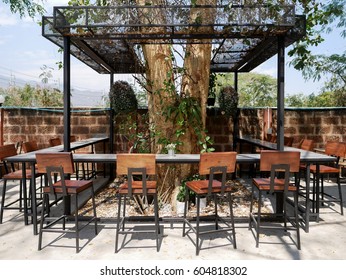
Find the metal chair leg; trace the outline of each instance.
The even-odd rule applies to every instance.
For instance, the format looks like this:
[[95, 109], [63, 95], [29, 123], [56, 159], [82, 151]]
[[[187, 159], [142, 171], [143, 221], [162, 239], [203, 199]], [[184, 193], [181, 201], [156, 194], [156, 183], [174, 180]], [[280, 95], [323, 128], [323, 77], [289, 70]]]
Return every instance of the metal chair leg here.
[[189, 194], [187, 188], [185, 191], [184, 209], [183, 220], [183, 232], [182, 236], [184, 237], [185, 235], [186, 223], [186, 219], [188, 204]]
[[217, 202], [217, 198], [215, 194], [212, 196], [214, 197], [214, 201], [215, 209], [214, 208], [215, 214], [215, 229], [218, 229], [219, 228], [218, 221], [218, 215]]
[[115, 245], [115, 253], [119, 252], [118, 251], [118, 242], [119, 238], [120, 224], [121, 205], [121, 202], [122, 198], [120, 194], [118, 194], [118, 205], [117, 222], [116, 234]]
[[340, 211], [341, 215], [344, 215], [343, 208], [343, 202], [342, 193], [340, 181], [340, 176], [338, 176], [337, 179], [338, 189], [339, 193], [340, 205]]
[[199, 243], [200, 227], [199, 229], [200, 221], [200, 197], [199, 195], [195, 196], [197, 197], [197, 206], [196, 204], [197, 209], [195, 210], [197, 210], [196, 225], [196, 255], [199, 255], [199, 249], [200, 251], [199, 245], [200, 241]]
[[45, 215], [46, 207], [49, 207], [49, 196], [48, 194], [44, 194], [42, 206], [41, 215], [40, 223], [39, 234], [38, 250], [40, 251], [42, 248], [42, 243], [43, 231], [44, 219]]
[[5, 197], [7, 185], [7, 181], [5, 179], [3, 182], [3, 187], [2, 194], [1, 203], [0, 218], [0, 224], [2, 224], [3, 220], [3, 214], [5, 202]]
[[97, 221], [97, 214], [95, 200], [95, 195], [94, 188], [93, 185], [91, 189], [92, 195], [92, 203], [94, 218], [95, 234], [96, 235], [98, 234]]
[[157, 252], [159, 252], [159, 236], [160, 230], [159, 221], [158, 206], [158, 202], [157, 195], [155, 195], [154, 198], [154, 204], [155, 220], [155, 230], [156, 238]]
[[233, 242], [233, 246], [235, 250], [237, 248], [236, 241], [235, 226], [234, 222], [233, 207], [233, 201], [232, 196], [229, 192], [228, 195], [228, 196], [230, 211], [231, 222], [232, 228]]
[[301, 249], [300, 236], [300, 227], [299, 223], [298, 208], [298, 192], [294, 194], [295, 199], [294, 204], [294, 208], [295, 220], [296, 226], [297, 242], [297, 247], [299, 251]]
[[262, 195], [261, 191], [259, 191], [258, 204], [257, 222], [256, 229], [256, 247], [259, 247], [259, 240], [260, 230], [261, 214], [261, 203]]
[[76, 193], [75, 198], [75, 207], [76, 205], [75, 214], [75, 231], [76, 237], [75, 235], [76, 241], [76, 253], [79, 253], [79, 232], [78, 215], [78, 196]]

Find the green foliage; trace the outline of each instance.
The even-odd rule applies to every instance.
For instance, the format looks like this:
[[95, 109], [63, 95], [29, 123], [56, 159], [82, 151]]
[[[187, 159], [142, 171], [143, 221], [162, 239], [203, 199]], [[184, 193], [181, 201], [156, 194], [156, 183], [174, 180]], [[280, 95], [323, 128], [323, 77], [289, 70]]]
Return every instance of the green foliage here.
[[199, 144], [202, 149], [201, 149], [200, 153], [212, 152], [216, 150], [212, 147], [209, 146], [213, 144], [212, 138], [211, 140], [211, 137], [205, 134], [205, 137], [199, 140], [198, 141]]
[[8, 4], [9, 4], [11, 12], [13, 13], [17, 13], [19, 14], [21, 18], [26, 16], [27, 15], [32, 18], [34, 18], [36, 14], [42, 15], [45, 11], [44, 6], [36, 2], [39, 2], [37, 1], [8, 0], [2, 0], [3, 3]]
[[180, 95], [175, 94], [171, 96], [174, 98], [174, 101], [163, 108], [163, 114], [166, 118], [166, 120], [172, 120], [176, 127], [175, 134], [175, 139], [161, 139], [162, 144], [174, 143], [178, 146], [182, 144], [180, 141], [181, 136], [186, 134], [189, 129], [192, 129], [196, 135], [198, 139], [198, 143], [201, 149], [200, 152], [211, 151], [215, 150], [209, 146], [212, 142], [211, 138], [207, 136], [205, 131], [202, 126], [202, 120], [200, 100], [194, 97], [190, 96], [186, 94]]
[[313, 0], [307, 1], [299, 0], [303, 13], [306, 14], [307, 22], [307, 35], [301, 41], [297, 42], [294, 46], [287, 54], [293, 58], [290, 64], [291, 65], [302, 72], [304, 77], [308, 79], [318, 80], [322, 77], [329, 76], [324, 90], [330, 90], [334, 92], [337, 100], [336, 104], [345, 104], [341, 99], [345, 90], [345, 69], [346, 67], [345, 54], [317, 55], [312, 52], [310, 48], [318, 46], [324, 40], [323, 36], [335, 29], [340, 30], [340, 36], [346, 39], [346, 0], [314, 1]]
[[222, 113], [223, 114], [228, 117], [234, 117], [236, 113], [238, 105], [238, 94], [232, 86], [226, 86], [221, 89], [219, 97], [219, 103], [220, 109]]
[[110, 103], [111, 107], [115, 113], [115, 114], [132, 112], [137, 110], [138, 104], [134, 91], [129, 83], [125, 81], [116, 81], [112, 86], [109, 93]]
[[63, 93], [58, 90], [58, 89], [46, 87], [37, 86], [35, 87], [27, 84], [23, 87], [12, 87], [5, 89], [0, 89], [0, 94], [5, 95], [5, 99], [4, 106], [23, 107], [63, 107]]
[[179, 191], [176, 198], [178, 200], [176, 201], [183, 202], [185, 201], [185, 191], [186, 191], [185, 187], [181, 186], [179, 186]]
[[208, 97], [216, 97], [216, 90], [217, 74], [213, 72], [212, 72], [209, 77], [209, 88]]
[[119, 133], [125, 137], [131, 144], [134, 151], [138, 153], [151, 153], [151, 146], [156, 133], [154, 125], [150, 124], [148, 119], [148, 113], [138, 117], [144, 121], [141, 121], [147, 125], [139, 126], [137, 124], [137, 120], [134, 120], [131, 115], [128, 115], [125, 120], [121, 121], [119, 127]]
[[[253, 73], [241, 73], [238, 77], [238, 107], [259, 107], [276, 106], [276, 100], [277, 84], [276, 79], [268, 75]], [[234, 76], [231, 72], [226, 74], [220, 75], [217, 76], [216, 88], [217, 96], [219, 96], [222, 88], [234, 83]]]
[[[179, 191], [177, 195], [177, 200], [181, 202], [183, 202], [185, 201], [186, 183], [186, 182], [191, 181], [196, 181], [201, 179], [199, 174], [194, 174], [194, 175], [186, 177], [187, 178], [182, 179], [181, 184], [179, 187]], [[189, 192], [189, 201], [193, 201], [195, 197], [195, 193], [190, 191]]]
[[346, 89], [339, 89], [341, 90], [330, 92], [332, 91], [325, 91], [319, 94], [313, 94], [313, 93], [309, 95], [297, 94], [287, 96], [285, 100], [285, 106], [288, 107], [346, 107]]

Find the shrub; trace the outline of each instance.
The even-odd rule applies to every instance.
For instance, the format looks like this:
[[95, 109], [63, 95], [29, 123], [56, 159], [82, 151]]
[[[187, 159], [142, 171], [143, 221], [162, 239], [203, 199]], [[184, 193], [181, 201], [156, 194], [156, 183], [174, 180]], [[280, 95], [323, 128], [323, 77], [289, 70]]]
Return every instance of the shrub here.
[[227, 116], [228, 117], [234, 117], [236, 113], [238, 104], [238, 94], [232, 86], [226, 86], [221, 89], [219, 97], [219, 102], [221, 113]]
[[124, 113], [128, 113], [137, 110], [138, 104], [134, 91], [129, 83], [125, 81], [116, 81], [112, 86], [110, 90], [110, 95], [109, 93], [111, 107], [115, 113], [115, 114]]

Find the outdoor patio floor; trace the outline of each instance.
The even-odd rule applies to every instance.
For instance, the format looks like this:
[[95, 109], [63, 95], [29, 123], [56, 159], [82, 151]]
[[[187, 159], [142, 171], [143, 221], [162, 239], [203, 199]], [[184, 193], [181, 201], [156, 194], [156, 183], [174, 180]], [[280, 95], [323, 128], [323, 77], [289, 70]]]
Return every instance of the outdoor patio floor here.
[[[4, 223], [0, 225], [0, 260], [7, 260], [346, 260], [346, 217], [328, 208], [322, 208], [319, 222], [311, 222], [309, 234], [301, 229], [301, 238], [302, 250], [298, 250], [289, 235], [283, 233], [278, 234], [268, 231], [265, 235], [261, 235], [259, 248], [255, 248], [255, 240], [253, 234], [247, 229], [247, 223], [241, 222], [236, 222], [237, 249], [233, 249], [232, 245], [227, 239], [220, 236], [206, 236], [203, 241], [201, 253], [196, 257], [194, 243], [187, 237], [182, 237], [182, 223], [175, 221], [164, 220], [161, 225], [163, 229], [160, 251], [156, 253], [155, 240], [152, 236], [134, 235], [126, 237], [125, 247], [121, 247], [120, 252], [114, 254], [115, 230], [115, 219], [102, 219], [99, 223], [99, 234], [95, 237], [93, 225], [90, 225], [82, 231], [80, 235], [82, 248], [79, 254], [75, 253], [75, 240], [73, 235], [60, 238], [55, 234], [45, 234], [43, 240], [44, 247], [41, 251], [37, 251], [38, 236], [34, 236], [32, 225], [24, 226], [23, 216], [16, 211], [4, 211]], [[346, 200], [346, 185], [343, 181], [343, 196]], [[296, 236], [294, 231], [290, 231], [294, 241]], [[339, 212], [339, 205], [334, 208]], [[346, 211], [344, 202], [344, 211]], [[122, 240], [121, 236], [120, 245]]]

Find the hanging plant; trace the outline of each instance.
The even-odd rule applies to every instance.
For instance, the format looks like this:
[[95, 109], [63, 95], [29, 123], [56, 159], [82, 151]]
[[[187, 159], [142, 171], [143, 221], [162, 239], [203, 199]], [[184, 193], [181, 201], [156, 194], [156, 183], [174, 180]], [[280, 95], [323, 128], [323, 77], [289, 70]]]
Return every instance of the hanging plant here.
[[219, 103], [220, 109], [222, 114], [228, 117], [233, 117], [236, 115], [238, 103], [238, 94], [232, 86], [226, 86], [221, 89], [219, 97]]
[[207, 106], [214, 106], [216, 97], [216, 73], [211, 73], [209, 77], [209, 89], [207, 101]]
[[134, 91], [129, 83], [125, 81], [116, 81], [112, 86], [109, 94], [111, 107], [113, 110], [115, 114], [123, 113], [127, 113], [131, 112], [136, 111], [138, 107], [138, 103]]

